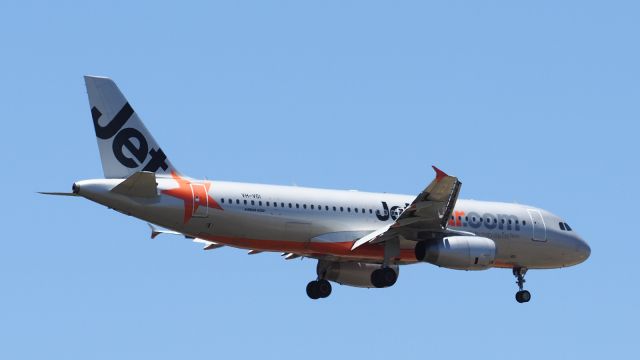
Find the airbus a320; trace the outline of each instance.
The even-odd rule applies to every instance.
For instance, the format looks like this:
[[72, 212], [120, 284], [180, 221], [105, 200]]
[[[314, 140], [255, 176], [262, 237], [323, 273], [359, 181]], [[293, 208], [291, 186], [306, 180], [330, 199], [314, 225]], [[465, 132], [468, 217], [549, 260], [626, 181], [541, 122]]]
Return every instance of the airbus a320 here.
[[176, 169], [113, 81], [106, 77], [84, 76], [104, 174], [104, 178], [74, 182], [71, 193], [44, 193], [55, 195], [79, 196], [149, 223], [152, 237], [162, 234], [179, 235], [203, 244], [205, 251], [227, 246], [249, 250], [249, 254], [278, 251], [287, 260], [302, 257], [317, 259], [316, 274], [306, 287], [306, 293], [312, 299], [327, 298], [332, 292], [332, 283], [365, 288], [388, 288], [396, 283], [401, 265], [426, 263], [457, 270], [511, 269], [518, 285], [515, 297], [519, 303], [529, 302], [531, 295], [524, 287], [526, 270], [560, 268], [579, 264], [590, 256], [590, 247], [564, 219], [541, 208], [518, 204], [458, 199], [462, 182], [434, 167], [436, 177], [416, 196], [192, 179]]

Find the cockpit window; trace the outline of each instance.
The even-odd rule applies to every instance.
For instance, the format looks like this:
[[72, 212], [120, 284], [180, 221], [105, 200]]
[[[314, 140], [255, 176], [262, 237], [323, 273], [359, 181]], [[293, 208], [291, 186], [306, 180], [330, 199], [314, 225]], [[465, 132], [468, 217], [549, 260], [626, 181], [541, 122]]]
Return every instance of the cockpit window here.
[[565, 226], [568, 231], [572, 231], [572, 228], [566, 223], [564, 223]]
[[559, 225], [560, 229], [562, 230], [566, 230], [563, 222], [560, 222]]

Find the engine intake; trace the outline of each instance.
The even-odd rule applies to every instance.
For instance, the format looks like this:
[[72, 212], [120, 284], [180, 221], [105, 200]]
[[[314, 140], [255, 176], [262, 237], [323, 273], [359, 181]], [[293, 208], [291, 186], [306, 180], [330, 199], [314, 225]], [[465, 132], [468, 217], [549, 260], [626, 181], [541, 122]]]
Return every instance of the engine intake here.
[[488, 238], [471, 236], [453, 236], [431, 241], [427, 241], [419, 242], [415, 248], [416, 260], [427, 262], [442, 267], [461, 270], [483, 270], [492, 267], [495, 260], [496, 250], [494, 241]]

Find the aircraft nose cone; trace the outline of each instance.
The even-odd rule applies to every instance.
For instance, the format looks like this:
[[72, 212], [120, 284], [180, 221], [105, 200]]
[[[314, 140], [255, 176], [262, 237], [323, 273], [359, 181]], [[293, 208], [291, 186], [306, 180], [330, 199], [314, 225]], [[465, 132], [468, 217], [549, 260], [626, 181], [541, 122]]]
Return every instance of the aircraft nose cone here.
[[581, 257], [581, 261], [585, 261], [589, 258], [591, 253], [591, 249], [587, 242], [581, 239], [576, 239], [578, 240], [577, 251]]

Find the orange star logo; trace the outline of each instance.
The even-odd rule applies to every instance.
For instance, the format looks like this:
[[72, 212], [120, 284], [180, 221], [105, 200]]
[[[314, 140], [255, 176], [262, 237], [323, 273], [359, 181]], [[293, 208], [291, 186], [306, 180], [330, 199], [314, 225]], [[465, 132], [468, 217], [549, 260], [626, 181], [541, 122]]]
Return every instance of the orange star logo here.
[[209, 196], [209, 190], [211, 186], [211, 182], [199, 183], [193, 183], [181, 177], [174, 171], [170, 174], [178, 184], [177, 188], [165, 190], [161, 190], [162, 193], [182, 200], [184, 201], [184, 222], [185, 224], [191, 219], [200, 206], [205, 207], [223, 210], [215, 200]]

